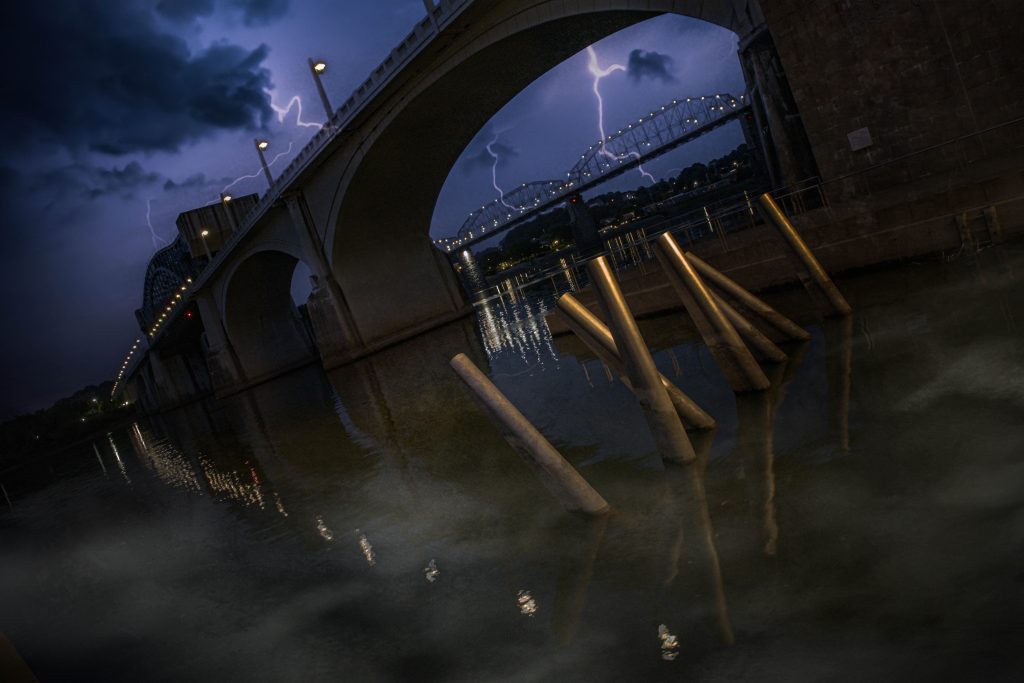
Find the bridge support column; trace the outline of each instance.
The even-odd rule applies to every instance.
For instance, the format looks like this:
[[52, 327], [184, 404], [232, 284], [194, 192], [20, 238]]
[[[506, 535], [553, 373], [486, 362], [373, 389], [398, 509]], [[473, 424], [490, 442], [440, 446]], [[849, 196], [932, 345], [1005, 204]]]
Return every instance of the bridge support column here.
[[241, 383], [245, 380], [245, 375], [236, 353], [228, 338], [221, 315], [211, 293], [205, 290], [197, 293], [196, 300], [203, 324], [207, 344], [206, 359], [213, 391], [217, 393]]
[[794, 185], [799, 181], [818, 176], [817, 165], [798, 110], [773, 41], [766, 28], [751, 35], [740, 47], [739, 56], [747, 84], [758, 135], [773, 186]]
[[322, 246], [322, 242], [316, 230], [306, 202], [300, 193], [292, 193], [284, 197], [292, 222], [303, 252], [304, 258], [312, 273], [313, 288], [307, 303], [307, 308], [313, 328], [316, 344], [322, 360], [328, 365], [346, 361], [358, 355], [364, 345], [345, 297], [329, 266]]
[[152, 350], [148, 358], [153, 374], [158, 394], [158, 402], [161, 408], [166, 409], [182, 403], [188, 396], [187, 389], [181, 388], [181, 378], [176, 378], [168, 367], [165, 361], [170, 359], [161, 358], [159, 352]]

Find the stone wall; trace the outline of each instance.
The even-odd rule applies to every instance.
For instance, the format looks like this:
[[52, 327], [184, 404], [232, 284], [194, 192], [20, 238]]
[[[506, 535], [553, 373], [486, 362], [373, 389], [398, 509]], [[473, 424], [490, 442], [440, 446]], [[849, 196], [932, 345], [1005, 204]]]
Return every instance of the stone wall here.
[[[1008, 125], [980, 136], [975, 134], [1024, 116], [1024, 50], [1020, 45], [1024, 5], [1017, 0], [762, 0], [762, 7], [796, 101], [824, 182], [857, 173], [856, 183], [835, 183], [832, 188], [832, 197], [865, 194], [865, 181], [871, 194], [926, 177], [950, 186], [966, 167], [991, 169], [986, 175], [1000, 175], [1007, 167], [1024, 167], [1024, 125]], [[866, 127], [872, 144], [852, 150], [848, 134]], [[932, 153], [923, 152], [937, 145], [943, 148]], [[943, 144], [967, 136], [959, 143]]]

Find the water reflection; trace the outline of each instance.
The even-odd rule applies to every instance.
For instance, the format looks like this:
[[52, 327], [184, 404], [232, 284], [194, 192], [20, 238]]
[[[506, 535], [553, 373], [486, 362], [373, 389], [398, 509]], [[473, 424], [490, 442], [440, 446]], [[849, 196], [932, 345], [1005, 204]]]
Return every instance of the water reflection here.
[[520, 590], [517, 595], [517, 604], [520, 612], [523, 616], [534, 617], [537, 611], [537, 605], [536, 601], [528, 590]]
[[679, 643], [677, 637], [671, 633], [665, 624], [658, 625], [658, 635], [661, 645], [661, 656], [663, 660], [672, 661], [676, 659], [678, 655]]
[[553, 346], [551, 333], [544, 318], [551, 308], [550, 298], [544, 293], [523, 293], [507, 302], [501, 297], [493, 298], [476, 304], [485, 351], [489, 359], [503, 358], [506, 350], [513, 351], [517, 359], [530, 368], [537, 366], [543, 367], [548, 363], [559, 360]]
[[[857, 319], [817, 321], [781, 293], [778, 308], [809, 325], [814, 337], [773, 369], [771, 391], [736, 397], [676, 314], [640, 323], [659, 367], [719, 420], [717, 432], [694, 436], [697, 467], [663, 469], [634, 398], [570, 338], [552, 341], [542, 319], [549, 302], [519, 293], [481, 306], [478, 322], [464, 321], [326, 374], [311, 367], [236, 396], [146, 420], [82, 448], [81, 473], [56, 461], [38, 464], [69, 477], [49, 492], [23, 496], [4, 476], [4, 550], [0, 602], [35, 662], [76, 643], [90, 679], [118, 681], [190, 652], [174, 675], [196, 681], [228, 667], [239, 679], [316, 680], [343, 670], [355, 680], [492, 680], [514, 671], [529, 680], [664, 680], [668, 666], [713, 679], [734, 679], [738, 663], [756, 661], [770, 680], [811, 680], [902, 675], [941, 679], [953, 648], [967, 659], [1010, 646], [1018, 618], [996, 604], [1015, 590], [1014, 559], [1020, 552], [1020, 395], [1016, 380], [1022, 345], [996, 298], [950, 288], [914, 299], [911, 287], [873, 275], [862, 287], [843, 285], [857, 305]], [[447, 365], [458, 352], [469, 354], [614, 507], [613, 515], [588, 522], [564, 514], [472, 402]], [[55, 595], [66, 595], [60, 619], [36, 625], [30, 615]], [[98, 671], [126, 630], [138, 636], [115, 657], [130, 675]], [[99, 612], [116, 630], [91, 631]], [[205, 626], [200, 636], [180, 627], [181, 619]], [[907, 626], [876, 635], [879, 623]], [[1022, 293], [1004, 294], [1017, 307]], [[965, 537], [976, 552], [961, 553]]]

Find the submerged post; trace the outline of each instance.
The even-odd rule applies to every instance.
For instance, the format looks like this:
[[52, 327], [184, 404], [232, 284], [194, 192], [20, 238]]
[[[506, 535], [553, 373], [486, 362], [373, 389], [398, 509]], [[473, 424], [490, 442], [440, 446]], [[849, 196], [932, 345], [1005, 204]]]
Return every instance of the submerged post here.
[[786, 354], [739, 312], [714, 291], [709, 290], [712, 298], [720, 308], [742, 339], [760, 360], [773, 363], [783, 363], [787, 358]]
[[678, 245], [669, 233], [664, 233], [656, 241], [656, 254], [664, 272], [670, 283], [682, 300], [686, 309], [704, 340], [712, 352], [734, 391], [739, 392], [763, 390], [770, 386], [769, 381], [726, 316]]
[[705, 262], [692, 252], [687, 252], [687, 259], [700, 274], [702, 278], [722, 293], [742, 306], [745, 311], [753, 314], [776, 331], [781, 338], [797, 341], [806, 341], [810, 339], [810, 334], [803, 328], [796, 324], [720, 271]]
[[561, 503], [565, 509], [591, 515], [601, 515], [609, 512], [610, 506], [579, 473], [473, 363], [466, 355], [460, 353], [451, 359], [450, 364], [500, 430], [506, 440], [534, 470], [545, 486]]
[[599, 256], [586, 265], [598, 299], [608, 321], [619, 354], [634, 392], [640, 403], [664, 463], [689, 464], [695, 460], [695, 453], [681, 421], [663, 383], [622, 292], [604, 256]]
[[[556, 304], [566, 324], [589, 349], [618, 374], [625, 385], [635, 393], [610, 331], [599, 319], [573, 296], [568, 293], [561, 296]], [[709, 430], [716, 426], [716, 421], [664, 375], [659, 375], [661, 380], [678, 415], [687, 429]]]
[[806, 277], [810, 278], [825, 297], [834, 312], [839, 315], [847, 315], [852, 311], [851, 307], [790, 221], [769, 193], [764, 193], [758, 197], [758, 208], [766, 222], [774, 226], [786, 242], [791, 252], [803, 267]]

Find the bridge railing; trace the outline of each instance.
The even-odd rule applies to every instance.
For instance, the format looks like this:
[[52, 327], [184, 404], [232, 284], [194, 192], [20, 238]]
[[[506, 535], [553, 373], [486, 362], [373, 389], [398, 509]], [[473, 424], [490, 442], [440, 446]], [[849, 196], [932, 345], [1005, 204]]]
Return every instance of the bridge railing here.
[[[517, 277], [514, 289], [519, 290], [547, 281], [558, 281], [557, 275], [562, 274], [568, 269], [572, 274], [572, 278], [563, 278], [564, 283], [574, 282], [576, 286], [584, 285], [587, 281], [585, 263], [599, 255], [609, 256], [615, 270], [619, 272], [636, 268], [643, 272], [655, 259], [650, 243], [663, 233], [670, 232], [689, 245], [702, 240], [712, 238], [720, 240], [727, 248], [727, 236], [753, 227], [761, 222], [754, 203], [758, 194], [769, 191], [790, 217], [829, 205], [820, 179], [815, 177], [803, 180], [790, 186], [771, 188], [767, 186], [752, 187], [742, 193], [660, 221], [629, 224], [604, 234], [605, 248], [602, 252], [581, 259], [571, 255], [571, 248], [553, 256], [563, 255], [564, 262]], [[488, 293], [508, 291], [500, 272], [489, 279], [501, 278], [501, 284], [489, 286], [476, 301], [489, 301]]]

